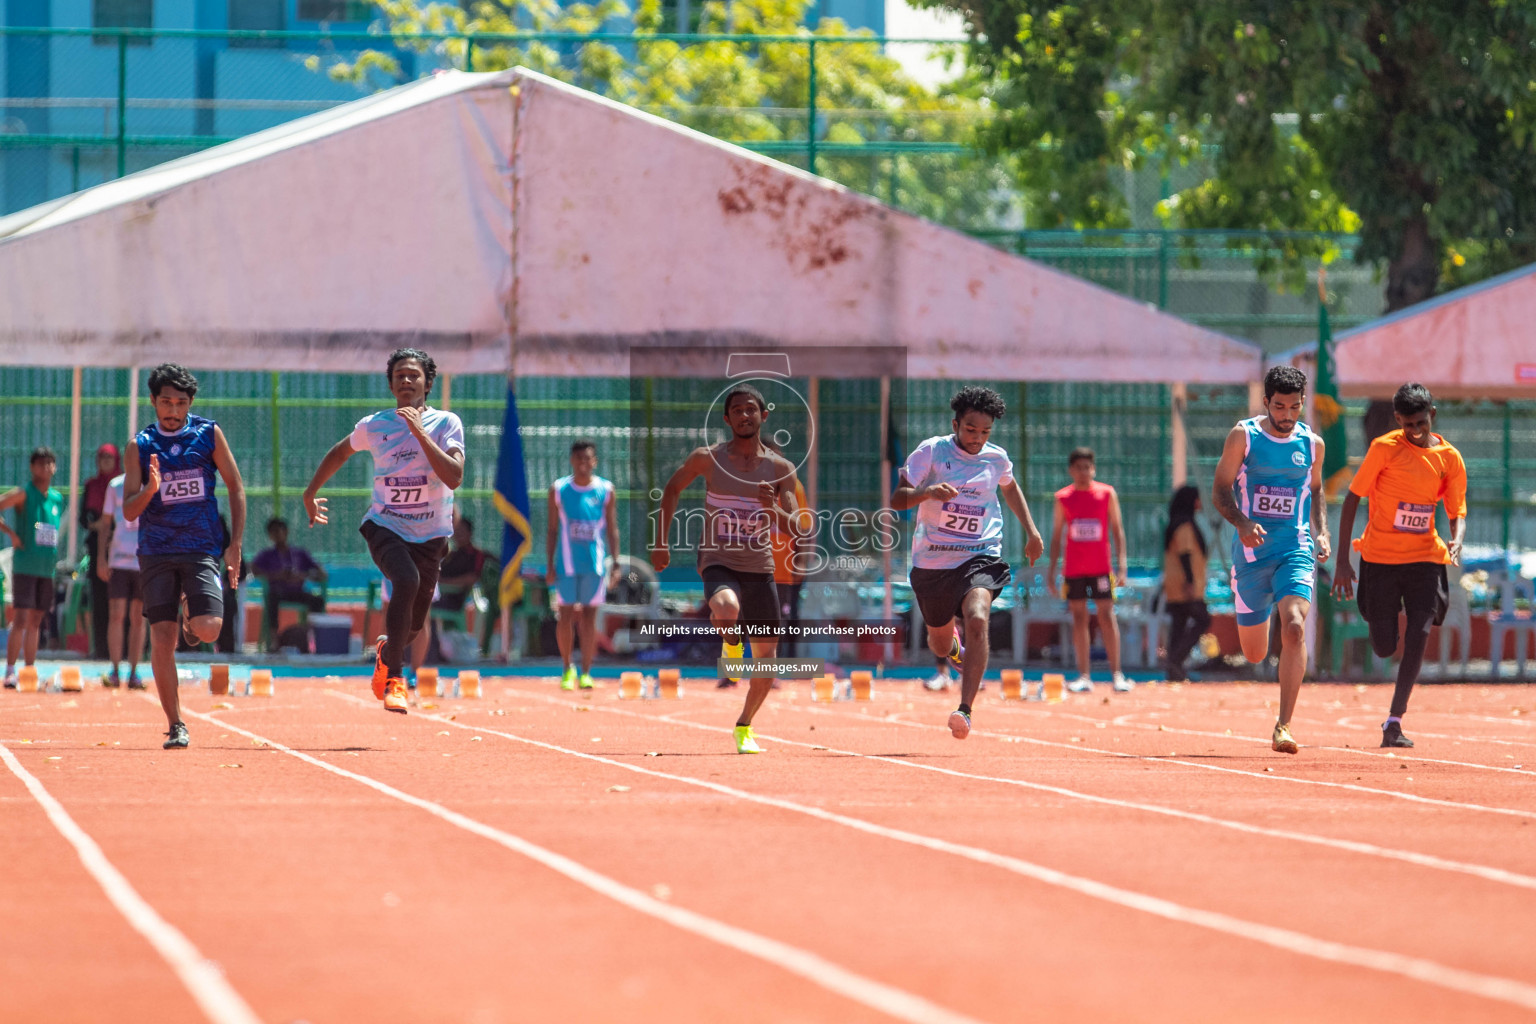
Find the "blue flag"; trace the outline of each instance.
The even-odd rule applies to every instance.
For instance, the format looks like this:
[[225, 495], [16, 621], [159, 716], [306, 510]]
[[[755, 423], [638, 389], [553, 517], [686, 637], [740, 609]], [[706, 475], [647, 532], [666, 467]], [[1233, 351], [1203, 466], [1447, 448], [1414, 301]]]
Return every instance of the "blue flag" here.
[[521, 597], [524, 589], [520, 574], [523, 561], [532, 546], [527, 478], [514, 385], [509, 377], [507, 400], [503, 422], [494, 493], [495, 507], [504, 520], [502, 562], [499, 592], [501, 609], [510, 609]]

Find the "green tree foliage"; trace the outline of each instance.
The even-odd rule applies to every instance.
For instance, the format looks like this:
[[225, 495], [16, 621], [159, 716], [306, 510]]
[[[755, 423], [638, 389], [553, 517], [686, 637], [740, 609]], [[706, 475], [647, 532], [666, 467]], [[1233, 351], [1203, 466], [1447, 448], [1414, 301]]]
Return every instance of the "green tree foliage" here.
[[[1165, 202], [1163, 212], [1172, 226], [1360, 232], [1357, 260], [1386, 266], [1388, 311], [1420, 301], [1437, 291], [1536, 258], [1536, 10], [1531, 0], [1297, 0], [1116, 0], [1112, 3], [1057, 3], [1046, 0], [929, 0], [967, 16], [976, 64], [989, 76], [1000, 112], [985, 134], [992, 149], [1017, 154], [1033, 225], [1090, 227], [1123, 225], [1128, 215], [1114, 172], [1155, 162], [1209, 161], [1211, 177]], [[1328, 254], [1317, 245], [1287, 241], [1291, 269]]]
[[[736, 39], [698, 40], [665, 36], [659, 0], [642, 0], [634, 14], [619, 0], [561, 6], [548, 0], [484, 0], [463, 6], [412, 0], [385, 0], [379, 5], [396, 46], [430, 53], [447, 65], [487, 72], [522, 65], [730, 141], [764, 145], [774, 156], [804, 165], [803, 153], [810, 82], [808, 33], [802, 23], [808, 0], [711, 0], [699, 7], [698, 33], [733, 35]], [[917, 83], [864, 32], [851, 33], [840, 20], [827, 19], [816, 28], [817, 139], [823, 144], [970, 143], [988, 111], [976, 83], [933, 92]], [[953, 225], [988, 227], [1008, 219], [1014, 200], [1011, 160], [974, 153], [905, 154], [882, 148], [865, 153], [830, 152], [818, 159], [817, 172], [917, 213]], [[371, 50], [328, 68], [333, 78], [389, 85], [401, 79], [401, 64], [389, 51]], [[426, 42], [409, 39], [421, 33], [452, 34], [455, 38]], [[605, 32], [634, 33], [627, 38], [578, 38]]]

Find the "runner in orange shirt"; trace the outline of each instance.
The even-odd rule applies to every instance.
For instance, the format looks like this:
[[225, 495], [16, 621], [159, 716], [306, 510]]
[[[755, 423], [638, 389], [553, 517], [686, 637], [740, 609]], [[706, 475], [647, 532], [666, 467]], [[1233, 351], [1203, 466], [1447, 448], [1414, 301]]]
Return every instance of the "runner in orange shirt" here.
[[[1389, 717], [1383, 725], [1382, 747], [1413, 747], [1413, 742], [1401, 732], [1401, 719], [1420, 671], [1431, 625], [1442, 624], [1450, 600], [1445, 564], [1459, 564], [1465, 529], [1467, 477], [1461, 454], [1432, 430], [1436, 410], [1429, 390], [1415, 381], [1398, 388], [1392, 403], [1399, 428], [1373, 441], [1351, 484], [1341, 511], [1339, 536], [1349, 538], [1360, 499], [1370, 499], [1365, 533], [1352, 545], [1360, 551], [1358, 610], [1369, 625], [1371, 643], [1378, 657], [1390, 658], [1398, 645], [1398, 610], [1406, 610], [1407, 630]], [[1349, 598], [1356, 582], [1347, 547], [1340, 544], [1334, 577], [1336, 597]], [[1435, 523], [1435, 505], [1443, 501], [1450, 525], [1449, 545], [1439, 536]]]

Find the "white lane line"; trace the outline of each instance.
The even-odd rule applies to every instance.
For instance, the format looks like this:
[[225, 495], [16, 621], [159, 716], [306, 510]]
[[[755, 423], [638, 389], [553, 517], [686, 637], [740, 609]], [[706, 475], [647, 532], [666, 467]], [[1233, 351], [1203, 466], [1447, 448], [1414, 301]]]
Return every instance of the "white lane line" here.
[[[1389, 753], [1358, 748], [1308, 744], [1307, 749], [1324, 750], [1374, 758], [1418, 761], [1521, 775], [1536, 775], [1536, 771], [1480, 763], [1431, 758], [1415, 753]], [[1139, 713], [1128, 713], [1108, 721], [1113, 725], [1149, 731], [1155, 731], [1267, 745], [1270, 741], [1266, 738], [1236, 733], [1219, 733], [1166, 725], [1133, 721]], [[1098, 724], [1106, 720], [1080, 715], [1065, 715], [1061, 717]], [[1424, 737], [1432, 734], [1418, 733]]]
[[[908, 992], [864, 976], [803, 949], [661, 901], [621, 883], [574, 860], [428, 800], [410, 794], [362, 774], [349, 771], [212, 716], [184, 709], [182, 713], [220, 726], [322, 769], [426, 812], [446, 822], [524, 856], [624, 906], [683, 930], [746, 954], [801, 977], [829, 991], [894, 1018], [916, 1024], [980, 1024], [977, 1020]], [[337, 695], [376, 707], [349, 694]], [[453, 722], [426, 714], [427, 719]]]
[[0, 743], [0, 758], [17, 778], [21, 780], [61, 835], [73, 846], [81, 862], [128, 924], [147, 940], [173, 970], [207, 1018], [217, 1024], [260, 1024], [260, 1020], [213, 962], [209, 961], [181, 932], [162, 918], [108, 859], [97, 843], [80, 827], [34, 775], [27, 771], [5, 745]]
[[[1187, 820], [1249, 834], [1282, 839], [1399, 861], [1417, 866], [1463, 874], [1526, 889], [1536, 890], [1536, 877], [1489, 866], [1452, 860], [1410, 851], [1307, 833], [1263, 827], [1166, 806], [1116, 799], [1020, 779], [975, 774], [904, 759], [846, 751], [840, 752], [909, 769], [927, 771], [959, 778], [1005, 784], [1100, 804]], [[599, 707], [602, 711], [710, 731], [721, 731], [717, 727], [680, 719], [676, 715], [650, 716], [621, 709]], [[898, 725], [909, 728], [948, 732], [947, 727], [906, 721], [897, 717], [875, 718], [846, 715], [850, 722]], [[775, 742], [814, 749], [824, 745], [775, 737]], [[527, 694], [542, 701], [558, 702], [557, 698]], [[455, 722], [460, 728], [480, 728]], [[813, 709], [822, 714], [833, 714], [825, 709]]]
[[[1281, 781], [1388, 797], [1422, 805], [1488, 813], [1536, 820], [1536, 811], [1482, 805], [1427, 797], [1353, 784], [1293, 777], [1275, 773], [1251, 771], [1179, 759], [1175, 756], [1144, 755], [1093, 747], [1082, 743], [1063, 743], [994, 730], [973, 730], [972, 736], [1006, 739], [1012, 742], [1131, 760], [1139, 760], [1239, 775], [1270, 781]], [[907, 723], [892, 714], [883, 718], [846, 716], [850, 721], [887, 722], [915, 727], [930, 728], [916, 723]], [[549, 703], [569, 703], [556, 698], [515, 690], [506, 691]], [[812, 714], [842, 718], [846, 717], [827, 709], [807, 707], [800, 709]], [[635, 714], [610, 708], [602, 708], [616, 713]], [[654, 716], [638, 715], [635, 717], [650, 718]]]
[[[882, 838], [956, 856], [1095, 899], [1169, 920], [1212, 930], [1312, 958], [1389, 973], [1460, 992], [1536, 1010], [1536, 985], [1460, 969], [1422, 958], [1341, 943], [1182, 904], [1078, 876], [985, 849], [898, 829], [780, 798], [764, 796], [706, 780], [663, 772], [490, 728], [470, 725], [436, 715], [423, 715], [426, 720], [499, 737], [640, 774], [707, 789], [737, 799], [797, 813]], [[610, 711], [658, 721], [671, 720], [605, 708]], [[764, 740], [806, 745], [765, 735]], [[348, 694], [336, 694], [347, 700], [366, 703]], [[832, 750], [838, 754], [861, 756], [852, 751]], [[714, 733], [726, 730], [703, 726]]]

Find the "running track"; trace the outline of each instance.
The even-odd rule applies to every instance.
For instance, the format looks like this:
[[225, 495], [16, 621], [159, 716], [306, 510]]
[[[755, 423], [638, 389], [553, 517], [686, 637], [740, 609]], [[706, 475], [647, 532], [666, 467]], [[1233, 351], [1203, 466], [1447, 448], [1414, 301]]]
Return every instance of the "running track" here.
[[1421, 687], [1407, 725], [1420, 746], [1398, 756], [1374, 747], [1389, 687], [1307, 686], [1294, 728], [1303, 749], [1294, 759], [1268, 751], [1274, 685], [1150, 686], [1047, 706], [980, 698], [973, 735], [961, 744], [942, 725], [954, 698], [892, 683], [869, 704], [811, 704], [807, 684], [773, 694], [757, 722], [766, 756], [735, 756], [728, 735], [740, 697], [692, 688], [680, 702], [619, 702], [613, 685], [589, 695], [561, 694], [549, 679], [486, 679], [487, 698], [386, 715], [359, 680], [281, 680], [274, 699], [216, 698], [183, 690], [193, 748], [164, 753], [154, 698], [113, 691], [0, 695], [0, 937], [0, 1021], [296, 1022], [1059, 1021], [1536, 1020], [1536, 690], [1522, 686]]

